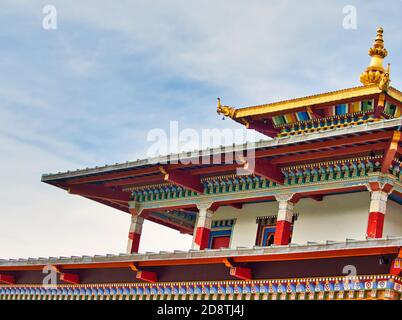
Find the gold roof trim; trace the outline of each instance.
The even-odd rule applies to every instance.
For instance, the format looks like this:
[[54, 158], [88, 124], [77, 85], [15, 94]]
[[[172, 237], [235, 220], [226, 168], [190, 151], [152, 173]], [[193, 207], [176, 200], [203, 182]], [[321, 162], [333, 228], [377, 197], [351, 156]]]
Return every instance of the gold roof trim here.
[[402, 102], [402, 92], [396, 89], [397, 88], [389, 87], [387, 91], [387, 94], [391, 97], [400, 102]]
[[346, 99], [350, 99], [362, 96], [377, 94], [382, 92], [377, 85], [373, 85], [369, 86], [363, 86], [345, 89], [337, 91], [315, 95], [289, 100], [267, 104], [260, 105], [236, 109], [234, 113], [233, 119], [237, 119], [245, 117], [287, 111], [300, 108], [322, 104], [326, 103], [330, 103]]

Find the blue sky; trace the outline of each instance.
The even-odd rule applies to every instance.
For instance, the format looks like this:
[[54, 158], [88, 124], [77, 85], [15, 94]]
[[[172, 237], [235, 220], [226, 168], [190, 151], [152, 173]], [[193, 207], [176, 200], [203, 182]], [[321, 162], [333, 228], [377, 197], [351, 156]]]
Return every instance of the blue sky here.
[[[129, 224], [129, 217], [112, 209], [67, 194], [40, 182], [40, 174], [114, 163], [143, 158], [150, 143], [146, 138], [150, 128], [168, 129], [170, 120], [178, 120], [180, 128], [239, 128], [236, 124], [222, 120], [216, 113], [216, 97], [221, 96], [225, 105], [244, 106], [264, 103], [359, 85], [359, 75], [369, 63], [367, 52], [374, 39], [376, 27], [384, 26], [385, 45], [390, 54], [392, 85], [402, 89], [401, 22], [402, 0], [387, 1], [387, 5], [377, 1], [328, 1], [324, 0], [288, 1], [96, 1], [41, 1], [3, 0], [0, 5], [0, 164], [3, 169], [0, 175], [0, 215], [2, 220], [0, 236], [0, 258], [15, 257], [107, 253], [124, 252]], [[147, 222], [141, 247], [141, 251], [188, 249], [191, 238]], [[58, 22], [56, 31], [42, 29], [43, 6], [51, 3], [57, 8]], [[354, 5], [357, 10], [357, 30], [345, 30], [342, 26], [344, 5]]]

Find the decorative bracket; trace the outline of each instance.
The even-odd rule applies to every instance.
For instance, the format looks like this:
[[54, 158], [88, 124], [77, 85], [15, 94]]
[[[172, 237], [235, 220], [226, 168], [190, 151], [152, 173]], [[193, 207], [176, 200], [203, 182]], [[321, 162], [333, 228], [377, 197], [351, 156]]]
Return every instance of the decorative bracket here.
[[138, 264], [133, 263], [129, 265], [132, 271], [136, 272], [136, 278], [142, 281], [148, 282], [150, 283], [154, 283], [158, 282], [157, 278], [157, 273], [155, 272], [140, 270], [137, 265]]
[[223, 261], [226, 267], [230, 268], [230, 275], [239, 279], [246, 280], [251, 280], [252, 278], [252, 269], [250, 268], [235, 266], [232, 262], [230, 258], [224, 258]]
[[11, 284], [15, 284], [15, 277], [10, 275], [2, 274], [0, 274], [0, 283], [11, 285]]
[[80, 282], [79, 275], [70, 273], [64, 273], [61, 268], [62, 267], [56, 266], [52, 266], [53, 270], [57, 273], [60, 274], [60, 280], [70, 284], [80, 284]]
[[394, 275], [398, 276], [402, 274], [402, 249], [400, 249], [397, 258], [394, 259], [391, 266], [390, 272], [393, 276]]

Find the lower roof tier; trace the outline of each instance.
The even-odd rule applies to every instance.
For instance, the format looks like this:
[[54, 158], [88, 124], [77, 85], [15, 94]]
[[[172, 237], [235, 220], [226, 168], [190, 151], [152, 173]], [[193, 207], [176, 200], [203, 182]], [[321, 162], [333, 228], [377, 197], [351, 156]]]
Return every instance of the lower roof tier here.
[[[314, 277], [333, 277], [343, 275], [345, 271], [345, 266], [354, 266], [358, 275], [394, 274], [399, 276], [401, 264], [395, 266], [395, 262], [402, 257], [402, 237], [360, 241], [334, 242], [322, 244], [298, 245], [196, 251], [183, 251], [137, 254], [123, 254], [117, 255], [49, 258], [9, 260], [0, 260], [0, 279], [13, 279], [9, 285], [41, 284], [44, 276], [43, 272], [44, 268], [54, 268], [60, 275], [59, 284], [67, 283], [83, 284], [116, 283], [154, 283], [212, 281], [233, 281], [241, 279], [245, 280], [292, 279]], [[234, 272], [232, 268], [238, 268], [238, 272], [244, 271], [247, 276]], [[64, 279], [61, 275], [68, 275]], [[75, 282], [68, 280], [75, 279]]]

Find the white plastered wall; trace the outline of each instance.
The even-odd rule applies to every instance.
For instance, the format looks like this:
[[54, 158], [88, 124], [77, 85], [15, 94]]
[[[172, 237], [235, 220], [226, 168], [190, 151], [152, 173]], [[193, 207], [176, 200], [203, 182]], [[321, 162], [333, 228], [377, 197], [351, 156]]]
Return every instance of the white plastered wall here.
[[[370, 195], [369, 191], [354, 193], [328, 196], [324, 197], [324, 201], [319, 202], [312, 199], [303, 199], [298, 202], [295, 207], [295, 213], [298, 213], [298, 218], [295, 222], [292, 241], [293, 243], [304, 244], [308, 241], [323, 243], [327, 240], [340, 241], [345, 241], [347, 238], [352, 239], [365, 239], [369, 211]], [[236, 219], [231, 239], [230, 245], [232, 248], [239, 247], [251, 247], [255, 245], [257, 230], [258, 226], [256, 222], [257, 217], [277, 215], [278, 207], [277, 202], [268, 202], [264, 203], [252, 204], [244, 205], [241, 210], [230, 207], [222, 207], [217, 210], [213, 216], [213, 220], [217, 220]], [[385, 218], [384, 235], [402, 236], [402, 206], [389, 199]]]
[[213, 216], [213, 220], [219, 220], [236, 219], [231, 238], [230, 246], [231, 248], [240, 247], [251, 247], [255, 245], [258, 226], [256, 222], [257, 217], [277, 215], [278, 207], [277, 202], [267, 202], [265, 203], [261, 203], [244, 205], [242, 209], [237, 209], [228, 206], [219, 208]]
[[319, 202], [312, 199], [303, 199], [296, 204], [295, 211], [300, 215], [295, 223], [292, 241], [293, 243], [304, 244], [308, 241], [323, 243], [328, 240], [339, 241], [345, 241], [347, 238], [356, 240], [365, 239], [369, 210], [370, 196], [369, 192], [354, 193], [326, 196], [323, 201]]
[[384, 224], [384, 230], [383, 235], [386, 236], [402, 236], [402, 206], [395, 202], [388, 199], [386, 212]]

